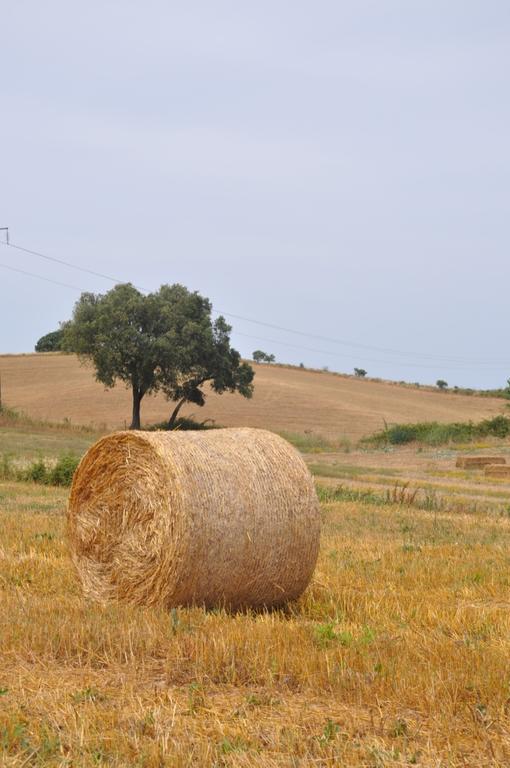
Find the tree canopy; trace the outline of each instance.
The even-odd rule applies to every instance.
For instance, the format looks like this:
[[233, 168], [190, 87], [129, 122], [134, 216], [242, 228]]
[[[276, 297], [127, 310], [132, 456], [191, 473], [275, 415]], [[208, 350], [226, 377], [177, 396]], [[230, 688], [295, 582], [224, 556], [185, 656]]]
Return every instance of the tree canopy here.
[[156, 292], [144, 295], [131, 284], [120, 284], [105, 294], [83, 293], [75, 306], [72, 319], [64, 325], [64, 348], [93, 363], [97, 379], [110, 389], [119, 379], [131, 388], [133, 400], [131, 429], [140, 428], [140, 404], [146, 394], [161, 391], [176, 404], [169, 420], [169, 426], [173, 425], [179, 410], [186, 401], [199, 406], [204, 406], [206, 395], [202, 387], [208, 382], [216, 393], [239, 391], [244, 397], [252, 397], [254, 371], [230, 345], [230, 327], [222, 316], [213, 321], [211, 317], [211, 303], [197, 292], [191, 292], [182, 285], [164, 285]]
[[275, 355], [266, 353], [261, 350], [255, 350], [252, 354], [253, 360], [258, 363], [271, 363], [275, 361]]
[[35, 351], [39, 352], [60, 351], [63, 337], [63, 330], [59, 329], [48, 333], [40, 338], [35, 345]]

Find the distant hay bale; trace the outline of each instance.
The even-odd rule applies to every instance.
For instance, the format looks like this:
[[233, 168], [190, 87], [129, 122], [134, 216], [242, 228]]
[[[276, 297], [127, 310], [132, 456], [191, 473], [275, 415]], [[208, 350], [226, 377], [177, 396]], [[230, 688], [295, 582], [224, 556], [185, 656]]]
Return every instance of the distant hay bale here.
[[501, 464], [506, 464], [506, 458], [499, 456], [465, 456], [463, 457], [458, 457], [456, 461], [456, 467], [463, 468], [482, 468], [488, 465]]
[[298, 597], [308, 585], [314, 569], [319, 549], [320, 513], [313, 480], [301, 456], [289, 443], [269, 431], [247, 428], [189, 432], [119, 432], [103, 438], [89, 449], [75, 473], [68, 506], [68, 537], [73, 560], [86, 595], [99, 601], [122, 600], [135, 604], [172, 606], [193, 604], [234, 608], [276, 606]]
[[500, 477], [504, 478], [506, 477], [510, 478], [510, 466], [506, 465], [488, 465], [485, 470], [485, 475], [489, 477]]

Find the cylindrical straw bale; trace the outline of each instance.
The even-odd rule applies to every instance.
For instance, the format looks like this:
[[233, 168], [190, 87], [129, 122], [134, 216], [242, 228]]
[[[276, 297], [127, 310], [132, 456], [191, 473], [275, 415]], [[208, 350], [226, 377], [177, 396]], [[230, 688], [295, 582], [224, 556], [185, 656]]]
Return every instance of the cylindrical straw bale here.
[[276, 606], [298, 597], [310, 582], [318, 554], [320, 527], [319, 507], [311, 475], [300, 455], [289, 443], [273, 433], [259, 429], [243, 428], [188, 432], [119, 432], [103, 438], [89, 449], [75, 473], [68, 506], [68, 535], [72, 557], [86, 595], [99, 601], [124, 600], [135, 604], [173, 606], [193, 604], [234, 608]]
[[474, 469], [496, 464], [505, 464], [506, 460], [505, 457], [497, 456], [465, 456], [461, 457], [458, 457], [456, 461], [456, 467], [463, 468], [472, 468]]
[[485, 475], [489, 477], [493, 477], [510, 478], [510, 466], [506, 465], [490, 465], [485, 468]]

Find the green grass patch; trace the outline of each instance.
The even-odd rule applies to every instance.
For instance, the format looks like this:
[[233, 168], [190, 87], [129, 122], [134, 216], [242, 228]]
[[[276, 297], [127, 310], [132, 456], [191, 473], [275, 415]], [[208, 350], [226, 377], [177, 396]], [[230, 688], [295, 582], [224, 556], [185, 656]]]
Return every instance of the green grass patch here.
[[0, 407], [0, 427], [29, 427], [38, 430], [63, 432], [82, 433], [89, 434], [93, 436], [97, 436], [98, 432], [102, 433], [106, 431], [106, 426], [95, 427], [88, 425], [72, 424], [69, 418], [65, 418], [60, 422], [52, 422], [31, 417], [21, 411], [15, 410], [4, 405]]
[[334, 440], [326, 438], [319, 434], [311, 432], [298, 433], [298, 432], [281, 431], [278, 434], [289, 442], [300, 451], [306, 453], [343, 452], [348, 453], [351, 448], [351, 442], [348, 438], [342, 437]]
[[431, 445], [437, 445], [451, 443], [463, 443], [470, 442], [486, 437], [505, 438], [510, 435], [510, 418], [503, 416], [496, 417], [478, 422], [454, 422], [450, 423], [428, 422], [423, 422], [407, 424], [397, 424], [390, 426], [372, 435], [362, 439], [361, 444], [377, 447], [381, 447], [389, 445], [400, 445], [415, 442]]
[[333, 488], [317, 485], [317, 493], [320, 503], [350, 502], [358, 502], [366, 504], [381, 505], [389, 503], [383, 494], [379, 494], [369, 489], [365, 490], [356, 489], [343, 486], [339, 486]]
[[308, 466], [312, 474], [318, 477], [341, 478], [348, 478], [369, 475], [381, 475], [389, 477], [393, 477], [398, 474], [396, 470], [392, 469], [367, 467], [369, 466], [328, 464], [313, 463]]
[[44, 485], [61, 486], [70, 486], [75, 472], [81, 458], [71, 454], [63, 454], [57, 459], [56, 463], [50, 464], [41, 458], [34, 461], [26, 466], [21, 468], [15, 464], [9, 455], [4, 454], [0, 458], [0, 480], [9, 480], [31, 482]]
[[83, 433], [49, 432], [39, 432], [22, 426], [18, 428], [6, 427], [0, 427], [0, 454], [6, 454], [15, 459], [21, 459], [30, 461], [42, 457], [49, 459], [55, 459], [64, 454], [82, 455], [95, 440], [96, 436]]

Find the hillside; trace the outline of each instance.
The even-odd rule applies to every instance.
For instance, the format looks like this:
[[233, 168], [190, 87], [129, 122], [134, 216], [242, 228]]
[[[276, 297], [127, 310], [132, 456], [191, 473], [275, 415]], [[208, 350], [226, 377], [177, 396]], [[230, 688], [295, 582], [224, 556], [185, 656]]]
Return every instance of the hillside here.
[[[273, 366], [256, 365], [255, 394], [251, 402], [237, 395], [210, 395], [204, 408], [190, 407], [183, 413], [194, 414], [198, 420], [209, 418], [224, 426], [252, 426], [297, 432], [308, 430], [332, 438], [345, 437], [356, 440], [381, 428], [384, 422], [449, 421], [479, 420], [504, 412], [504, 402], [500, 399], [458, 395], [341, 376], [328, 373]], [[56, 354], [0, 355], [0, 368], [3, 402], [10, 407], [22, 410], [33, 417], [55, 421], [70, 419], [73, 423], [103, 425], [109, 428], [123, 428], [130, 418], [130, 393], [120, 385], [108, 392], [95, 381], [92, 370], [82, 366], [75, 356]], [[143, 423], [162, 421], [170, 413], [170, 406], [162, 396], [145, 398], [142, 407]]]

